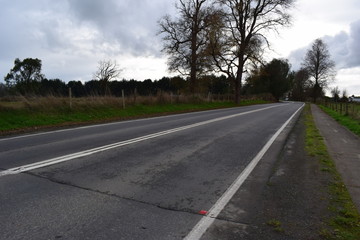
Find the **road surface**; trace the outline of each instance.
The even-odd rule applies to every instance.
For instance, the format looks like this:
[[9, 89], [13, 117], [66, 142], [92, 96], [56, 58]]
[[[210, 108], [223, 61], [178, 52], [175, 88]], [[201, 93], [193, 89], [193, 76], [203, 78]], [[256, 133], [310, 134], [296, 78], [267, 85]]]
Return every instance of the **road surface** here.
[[14, 137], [0, 138], [0, 229], [1, 239], [187, 239], [199, 239], [206, 230], [211, 227], [212, 221], [216, 216], [215, 211], [221, 212], [223, 205], [227, 203], [229, 189], [236, 191], [233, 187], [240, 177], [246, 179], [246, 168], [261, 156], [291, 119], [296, 119], [296, 113], [303, 105], [299, 103], [280, 103], [183, 114], [68, 129]]

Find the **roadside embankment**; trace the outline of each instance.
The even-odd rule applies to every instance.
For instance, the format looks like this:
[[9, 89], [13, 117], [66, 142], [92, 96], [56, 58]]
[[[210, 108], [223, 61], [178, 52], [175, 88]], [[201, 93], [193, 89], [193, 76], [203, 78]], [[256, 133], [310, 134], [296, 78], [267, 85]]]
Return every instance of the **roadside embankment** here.
[[176, 102], [174, 98], [174, 103], [168, 102], [155, 101], [150, 101], [151, 99], [141, 101], [137, 98], [136, 103], [128, 103], [124, 106], [121, 98], [109, 97], [84, 98], [72, 99], [71, 106], [68, 99], [62, 98], [48, 97], [50, 98], [38, 98], [14, 102], [8, 102], [0, 101], [0, 135], [25, 132], [56, 127], [67, 127], [77, 125], [82, 125], [125, 120], [158, 116], [170, 114], [225, 108], [268, 103], [262, 100], [244, 100], [238, 105], [232, 102], [220, 101], [204, 101], [200, 100], [191, 102], [191, 101]]

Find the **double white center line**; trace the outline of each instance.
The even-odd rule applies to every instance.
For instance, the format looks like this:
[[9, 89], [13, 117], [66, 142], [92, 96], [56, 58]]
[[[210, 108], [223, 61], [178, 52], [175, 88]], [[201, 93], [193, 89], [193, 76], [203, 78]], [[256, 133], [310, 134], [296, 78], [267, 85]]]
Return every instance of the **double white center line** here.
[[177, 132], [189, 129], [224, 120], [244, 115], [266, 110], [285, 105], [277, 105], [250, 111], [236, 114], [205, 121], [176, 128], [144, 136], [132, 139], [111, 144], [79, 152], [46, 160], [34, 163], [13, 168], [0, 172], [0, 177], [3, 176], [17, 174], [28, 171], [41, 168], [68, 161], [87, 156], [112, 149], [127, 145], [155, 138]]

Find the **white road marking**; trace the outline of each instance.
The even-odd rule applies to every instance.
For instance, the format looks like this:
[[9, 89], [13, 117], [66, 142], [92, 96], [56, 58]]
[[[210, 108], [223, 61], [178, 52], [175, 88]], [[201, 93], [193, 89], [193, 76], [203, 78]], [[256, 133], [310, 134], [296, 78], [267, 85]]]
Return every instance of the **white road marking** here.
[[248, 165], [238, 177], [218, 200], [215, 204], [209, 211], [207, 215], [202, 217], [201, 219], [195, 226], [192, 230], [184, 239], [187, 240], [199, 240], [202, 236], [212, 224], [220, 213], [228, 203], [244, 182], [254, 169], [258, 163], [273, 143], [280, 134], [295, 116], [304, 106], [303, 104], [282, 126], [272, 137], [265, 145], [261, 150]]
[[281, 106], [286, 106], [284, 105], [275, 105], [277, 106], [272, 106], [246, 112], [231, 115], [201, 122], [189, 125], [168, 130], [136, 138], [107, 145], [87, 150], [67, 155], [38, 162], [9, 169], [4, 171], [0, 172], [0, 176], [11, 175], [20, 173], [56, 164], [91, 155], [97, 153], [105, 151], [123, 146], [139, 142], [158, 137], [181, 131], [192, 128], [212, 123], [232, 118], [269, 109]]
[[342, 139], [342, 141], [346, 144], [349, 142], [345, 139]]
[[338, 133], [338, 130], [334, 129], [332, 130], [336, 133]]

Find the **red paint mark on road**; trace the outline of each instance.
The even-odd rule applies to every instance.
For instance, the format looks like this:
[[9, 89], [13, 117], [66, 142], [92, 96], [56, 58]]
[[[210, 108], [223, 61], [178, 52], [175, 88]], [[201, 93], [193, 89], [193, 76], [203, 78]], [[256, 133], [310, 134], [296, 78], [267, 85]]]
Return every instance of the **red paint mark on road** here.
[[205, 215], [209, 212], [208, 211], [204, 210], [200, 210], [198, 213], [201, 215]]

